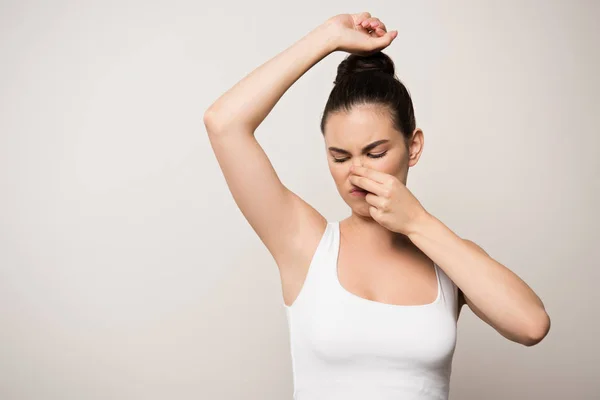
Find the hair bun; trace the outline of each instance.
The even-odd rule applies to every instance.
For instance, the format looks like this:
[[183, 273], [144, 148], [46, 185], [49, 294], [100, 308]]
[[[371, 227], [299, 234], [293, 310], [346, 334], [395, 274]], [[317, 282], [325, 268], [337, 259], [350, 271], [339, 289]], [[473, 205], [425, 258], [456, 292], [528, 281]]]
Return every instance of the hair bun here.
[[353, 74], [369, 71], [376, 72], [382, 72], [395, 78], [395, 67], [391, 58], [387, 55], [380, 51], [367, 56], [362, 56], [355, 54], [350, 54], [338, 65], [336, 78], [335, 79], [334, 84], [336, 84], [343, 79]]

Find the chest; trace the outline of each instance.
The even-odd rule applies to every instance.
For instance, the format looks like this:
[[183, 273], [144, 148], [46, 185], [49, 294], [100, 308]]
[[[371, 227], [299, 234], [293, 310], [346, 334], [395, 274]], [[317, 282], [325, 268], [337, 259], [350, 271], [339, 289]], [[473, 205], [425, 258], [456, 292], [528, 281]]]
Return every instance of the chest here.
[[434, 302], [438, 296], [438, 276], [432, 261], [427, 256], [403, 255], [379, 255], [374, 251], [367, 251], [349, 246], [340, 249], [335, 272], [335, 278], [343, 290], [357, 297], [370, 301], [393, 305], [422, 305]]

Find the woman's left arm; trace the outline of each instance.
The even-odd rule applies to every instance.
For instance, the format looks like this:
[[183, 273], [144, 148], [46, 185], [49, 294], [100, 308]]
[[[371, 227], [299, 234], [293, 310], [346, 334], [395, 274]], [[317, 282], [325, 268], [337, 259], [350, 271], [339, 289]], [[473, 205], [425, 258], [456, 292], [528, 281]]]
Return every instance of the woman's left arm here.
[[547, 334], [550, 328], [550, 319], [541, 300], [528, 285], [509, 269], [489, 256], [481, 247], [471, 241], [461, 238], [434, 216], [424, 211], [420, 217], [414, 220], [408, 235], [412, 242], [440, 267], [461, 290], [466, 302], [474, 313], [508, 339], [527, 346], [532, 346], [540, 342]]
[[370, 206], [369, 211], [372, 218], [387, 229], [408, 236], [412, 242], [441, 268], [463, 293], [466, 302], [476, 315], [495, 329], [506, 338], [527, 346], [535, 345], [545, 337], [550, 327], [550, 320], [542, 302], [529, 286], [514, 273], [491, 257], [475, 243], [461, 238], [435, 217], [426, 211], [422, 205], [397, 177], [368, 167], [351, 165], [349, 181], [369, 192], [365, 197]]

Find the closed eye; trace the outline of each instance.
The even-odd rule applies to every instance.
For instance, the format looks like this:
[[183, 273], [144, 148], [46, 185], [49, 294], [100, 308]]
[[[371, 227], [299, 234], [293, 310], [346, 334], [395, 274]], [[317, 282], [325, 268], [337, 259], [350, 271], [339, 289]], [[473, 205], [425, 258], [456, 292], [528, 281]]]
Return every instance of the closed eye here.
[[[369, 153], [366, 155], [371, 158], [380, 158], [384, 156], [387, 152], [386, 150], [385, 152], [377, 154], [373, 154]], [[338, 159], [334, 157], [333, 160], [334, 162], [339, 163], [346, 161], [349, 158], [339, 159]]]

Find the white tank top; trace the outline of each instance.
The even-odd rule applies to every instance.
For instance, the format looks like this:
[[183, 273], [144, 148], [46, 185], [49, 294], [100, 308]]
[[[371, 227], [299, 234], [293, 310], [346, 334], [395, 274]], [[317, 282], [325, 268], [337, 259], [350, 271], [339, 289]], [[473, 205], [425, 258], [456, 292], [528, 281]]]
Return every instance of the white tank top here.
[[456, 342], [457, 312], [457, 287], [439, 267], [434, 264], [438, 285], [438, 293], [435, 302], [423, 305], [393, 305], [365, 299], [346, 290], [339, 281], [337, 272], [340, 238], [339, 221], [329, 221], [311, 261], [302, 289], [291, 306], [284, 305], [289, 328], [295, 400], [447, 400], [449, 395], [449, 381]]

